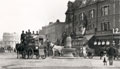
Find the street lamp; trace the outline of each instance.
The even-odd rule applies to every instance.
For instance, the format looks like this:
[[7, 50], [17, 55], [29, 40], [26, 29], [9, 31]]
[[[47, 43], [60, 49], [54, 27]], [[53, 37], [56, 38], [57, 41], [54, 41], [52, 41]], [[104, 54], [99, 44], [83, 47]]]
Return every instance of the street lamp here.
[[97, 45], [97, 41], [96, 42], [95, 40], [94, 45]]
[[106, 41], [106, 45], [110, 45], [110, 42], [108, 41]]
[[99, 40], [98, 45], [101, 45], [101, 42]]
[[105, 45], [105, 41], [102, 41], [102, 45]]

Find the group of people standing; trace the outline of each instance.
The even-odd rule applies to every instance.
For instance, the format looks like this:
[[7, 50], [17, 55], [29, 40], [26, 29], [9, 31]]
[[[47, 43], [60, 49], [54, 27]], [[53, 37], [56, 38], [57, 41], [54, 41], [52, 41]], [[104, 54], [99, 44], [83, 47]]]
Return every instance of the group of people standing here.
[[116, 53], [116, 49], [112, 46], [111, 45], [108, 49], [108, 50], [103, 51], [103, 56], [101, 57], [100, 55], [100, 59], [104, 58], [103, 59], [104, 66], [105, 64], [106, 66], [109, 61], [109, 65], [113, 65], [113, 61]]
[[31, 42], [33, 37], [31, 36], [34, 35], [40, 35], [39, 34], [37, 30], [36, 34], [34, 32], [34, 30], [32, 34], [31, 32], [28, 28], [28, 31], [24, 32], [26, 31], [22, 31], [21, 36], [21, 43], [25, 45]]

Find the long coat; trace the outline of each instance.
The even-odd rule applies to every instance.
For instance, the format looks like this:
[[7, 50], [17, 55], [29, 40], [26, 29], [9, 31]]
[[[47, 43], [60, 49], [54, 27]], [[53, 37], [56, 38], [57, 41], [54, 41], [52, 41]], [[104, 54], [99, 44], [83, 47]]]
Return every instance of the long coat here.
[[116, 52], [114, 47], [110, 47], [108, 50], [108, 52], [107, 52], [109, 56], [113, 56], [117, 53]]

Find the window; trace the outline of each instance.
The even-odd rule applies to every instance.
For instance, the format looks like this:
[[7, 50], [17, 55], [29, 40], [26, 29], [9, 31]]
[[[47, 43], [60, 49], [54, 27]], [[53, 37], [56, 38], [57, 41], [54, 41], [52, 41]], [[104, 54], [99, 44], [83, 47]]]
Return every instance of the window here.
[[109, 8], [109, 6], [105, 6], [101, 8], [101, 12], [102, 16], [108, 15], [109, 10], [108, 12]]
[[107, 15], [108, 15], [108, 8], [110, 7], [106, 6], [104, 8], [104, 14]]
[[79, 15], [79, 19], [82, 20], [83, 20], [83, 13], [80, 13]]
[[104, 22], [106, 23], [101, 23], [101, 31], [109, 31], [110, 29], [110, 23], [108, 22]]
[[94, 18], [95, 14], [95, 10], [93, 9], [89, 11], [89, 18]]

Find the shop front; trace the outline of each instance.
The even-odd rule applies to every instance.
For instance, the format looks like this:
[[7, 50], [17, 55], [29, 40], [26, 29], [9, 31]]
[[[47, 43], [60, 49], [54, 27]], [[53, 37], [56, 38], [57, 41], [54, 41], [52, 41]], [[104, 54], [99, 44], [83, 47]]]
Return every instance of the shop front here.
[[76, 56], [81, 56], [79, 57], [83, 56], [83, 46], [84, 48], [86, 44], [87, 45], [89, 46], [89, 42], [93, 37], [95, 35], [85, 35], [85, 36], [80, 38], [72, 39], [72, 47], [75, 48], [76, 48]]
[[100, 36], [95, 36], [95, 38], [92, 44], [96, 51], [96, 54], [99, 55], [100, 55], [100, 52], [104, 50], [107, 50], [110, 46], [114, 46], [115, 48], [119, 48], [120, 44], [120, 34], [114, 34], [112, 35], [106, 35], [102, 36], [104, 35]]

